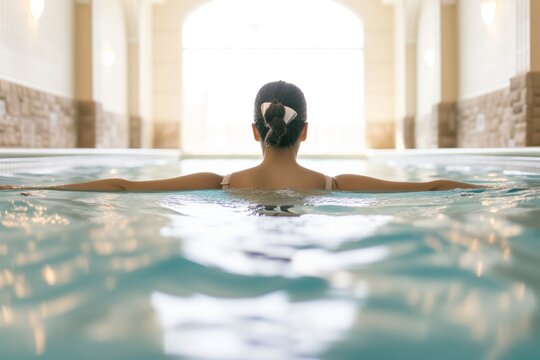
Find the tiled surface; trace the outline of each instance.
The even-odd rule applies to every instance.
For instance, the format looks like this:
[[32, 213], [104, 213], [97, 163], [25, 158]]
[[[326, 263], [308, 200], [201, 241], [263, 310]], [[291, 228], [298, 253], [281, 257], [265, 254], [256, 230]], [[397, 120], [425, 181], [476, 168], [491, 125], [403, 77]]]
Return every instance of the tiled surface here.
[[392, 122], [371, 122], [366, 125], [366, 147], [370, 149], [390, 149], [395, 147], [395, 124]]
[[511, 87], [486, 94], [475, 98], [460, 102], [458, 105], [458, 111], [459, 127], [457, 137], [457, 145], [460, 147], [495, 147], [518, 146], [525, 146], [525, 119], [523, 115], [525, 111], [524, 96], [525, 90], [519, 85], [516, 86], [516, 77], [511, 82]]
[[75, 101], [43, 92], [6, 81], [0, 79], [0, 147], [33, 147], [37, 148], [60, 147], [75, 147], [77, 143], [77, 105]]
[[[135, 134], [131, 135], [129, 129], [129, 120], [127, 116], [114, 114], [103, 110], [101, 104], [90, 101], [83, 101], [79, 102], [6, 81], [0, 79], [0, 147], [52, 148], [97, 147], [117, 148], [129, 146], [130, 141], [129, 136], [138, 136]], [[137, 132], [136, 128], [131, 132]]]
[[459, 102], [458, 107], [458, 120], [457, 147], [503, 147], [526, 146], [540, 146], [540, 73], [530, 72], [512, 78], [508, 88], [486, 94], [470, 100]]
[[166, 121], [158, 122], [160, 121], [154, 123], [154, 128], [153, 146], [156, 148], [179, 148], [180, 144], [180, 132], [179, 123], [175, 122], [164, 122]]
[[129, 148], [138, 148], [142, 147], [143, 140], [141, 134], [143, 123], [143, 119], [139, 116], [129, 116]]
[[415, 140], [414, 135], [415, 137], [414, 130], [415, 120], [414, 116], [408, 116], [404, 118], [403, 119], [403, 127], [404, 147], [407, 149], [414, 149], [415, 147]]
[[456, 117], [456, 104], [452, 102], [450, 103], [440, 103], [435, 107], [438, 131], [438, 148], [451, 148], [456, 147], [456, 132], [457, 128]]
[[417, 116], [415, 120], [414, 133], [415, 147], [420, 149], [433, 148], [439, 148], [438, 139], [438, 131], [436, 111], [435, 110], [430, 114], [422, 116]]
[[102, 111], [102, 115], [97, 120], [96, 132], [97, 142], [95, 147], [108, 148], [129, 148], [129, 119], [127, 115], [120, 115], [105, 111]]
[[435, 105], [432, 114], [417, 118], [413, 128], [404, 126], [405, 144], [409, 143], [411, 137], [415, 139], [417, 148], [472, 147], [509, 147], [540, 146], [540, 72], [528, 72], [510, 79], [509, 87], [456, 103], [442, 103]]

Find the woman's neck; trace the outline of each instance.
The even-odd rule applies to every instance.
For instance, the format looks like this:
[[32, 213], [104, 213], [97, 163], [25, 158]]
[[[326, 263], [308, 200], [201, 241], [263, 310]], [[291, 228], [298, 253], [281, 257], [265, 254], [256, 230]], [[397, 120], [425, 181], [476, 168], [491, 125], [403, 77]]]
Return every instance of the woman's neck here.
[[265, 148], [263, 154], [264, 158], [261, 165], [278, 164], [296, 164], [296, 158], [298, 149], [294, 146], [292, 147], [283, 149], [279, 149], [268, 147]]

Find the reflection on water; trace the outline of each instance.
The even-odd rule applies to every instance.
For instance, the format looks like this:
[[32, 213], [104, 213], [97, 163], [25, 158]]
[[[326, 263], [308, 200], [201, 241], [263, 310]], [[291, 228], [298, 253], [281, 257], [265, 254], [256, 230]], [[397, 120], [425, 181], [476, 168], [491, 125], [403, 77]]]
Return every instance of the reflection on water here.
[[[226, 206], [214, 203], [204, 204], [198, 198], [196, 203], [187, 200], [180, 195], [170, 195], [163, 198], [162, 206], [181, 215], [171, 217], [171, 222], [161, 229], [161, 235], [181, 240], [181, 252], [186, 258], [206, 265], [217, 266], [228, 272], [250, 275], [261, 275], [302, 276], [325, 271], [324, 267], [343, 268], [354, 264], [358, 265], [381, 256], [385, 249], [370, 249], [342, 251], [333, 255], [323, 249], [335, 250], [350, 241], [354, 242], [372, 235], [381, 227], [392, 220], [392, 216], [376, 215], [358, 215], [333, 217], [329, 220], [328, 215], [310, 214], [297, 218], [246, 217], [250, 209], [234, 206], [234, 197], [222, 200]], [[304, 205], [297, 208], [305, 210], [310, 209]]]
[[157, 314], [164, 331], [164, 351], [168, 354], [202, 358], [229, 359], [281, 359], [320, 354], [332, 343], [341, 339], [344, 333], [355, 324], [358, 305], [348, 301], [336, 299], [327, 299], [293, 302], [284, 291], [246, 299], [219, 299], [198, 294], [187, 297], [177, 297], [157, 292], [151, 294], [151, 302]]
[[[539, 297], [540, 230], [537, 219], [540, 197], [537, 188], [521, 183], [516, 188], [403, 194], [377, 194], [282, 191], [207, 191], [127, 194], [35, 191], [24, 197], [13, 191], [0, 193], [0, 347], [8, 359], [26, 358], [36, 355], [49, 359], [68, 358], [127, 358], [274, 359], [427, 358], [535, 359], [540, 350]], [[297, 217], [265, 217], [255, 212], [259, 204], [292, 205]], [[537, 184], [534, 174], [490, 172], [483, 179], [517, 176]], [[471, 168], [453, 167], [445, 171], [471, 173]], [[519, 183], [514, 177], [504, 181]]]

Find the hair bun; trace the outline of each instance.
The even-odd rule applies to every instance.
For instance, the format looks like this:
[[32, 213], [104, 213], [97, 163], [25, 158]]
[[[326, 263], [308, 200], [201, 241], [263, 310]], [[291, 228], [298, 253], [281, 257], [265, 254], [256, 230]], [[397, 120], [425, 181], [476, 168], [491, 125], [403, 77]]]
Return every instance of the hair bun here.
[[278, 146], [282, 138], [287, 132], [287, 125], [284, 119], [286, 112], [285, 107], [280, 101], [274, 100], [267, 106], [265, 111], [263, 112], [263, 116], [266, 126], [270, 129], [267, 134], [265, 138], [265, 144], [272, 146]]

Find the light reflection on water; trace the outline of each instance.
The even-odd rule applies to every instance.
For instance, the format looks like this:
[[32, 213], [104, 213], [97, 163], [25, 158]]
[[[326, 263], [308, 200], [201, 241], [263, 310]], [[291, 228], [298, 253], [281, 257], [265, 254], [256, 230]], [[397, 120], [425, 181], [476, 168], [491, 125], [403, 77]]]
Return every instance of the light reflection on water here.
[[238, 299], [218, 299], [198, 294], [190, 297], [177, 297], [154, 291], [151, 295], [151, 302], [157, 313], [161, 325], [165, 331], [164, 338], [164, 349], [167, 354], [188, 356], [199, 358], [232, 359], [248, 358], [253, 359], [283, 359], [320, 354], [332, 343], [341, 339], [344, 333], [354, 325], [358, 306], [353, 302], [337, 299], [326, 299], [296, 302], [291, 301], [285, 292], [279, 292], [257, 297]]
[[[516, 184], [514, 188], [410, 194], [379, 194], [307, 192], [206, 191], [128, 194], [36, 191], [25, 197], [11, 190], [0, 195], [0, 345], [9, 358], [26, 358], [33, 354], [48, 358], [161, 358], [169, 355], [182, 358], [251, 359], [301, 358], [354, 359], [360, 356], [372, 357], [534, 359], [539, 350], [540, 330], [538, 309], [540, 252], [538, 216], [540, 198], [534, 174], [492, 172], [491, 168], [483, 180], [510, 176], [503, 182]], [[270, 217], [257, 215], [258, 204], [293, 205], [296, 217]], [[469, 174], [472, 170], [453, 166], [444, 170]]]

